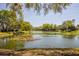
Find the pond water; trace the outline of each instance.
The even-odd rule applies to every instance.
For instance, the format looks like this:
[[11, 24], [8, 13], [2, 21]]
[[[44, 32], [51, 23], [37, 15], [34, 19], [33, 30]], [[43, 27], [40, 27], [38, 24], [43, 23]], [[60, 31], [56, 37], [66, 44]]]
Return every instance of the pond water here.
[[[18, 40], [20, 41], [16, 40], [10, 40], [10, 38], [6, 38], [0, 39], [0, 48], [13, 49], [19, 49], [32, 48], [79, 48], [79, 36], [78, 35], [76, 36], [71, 36], [57, 35], [52, 34], [48, 33], [50, 34], [42, 33], [43, 32], [37, 33], [38, 32], [34, 33], [33, 33], [32, 37], [33, 35], [33, 40], [31, 41], [26, 41]], [[41, 33], [43, 34], [40, 34]]]

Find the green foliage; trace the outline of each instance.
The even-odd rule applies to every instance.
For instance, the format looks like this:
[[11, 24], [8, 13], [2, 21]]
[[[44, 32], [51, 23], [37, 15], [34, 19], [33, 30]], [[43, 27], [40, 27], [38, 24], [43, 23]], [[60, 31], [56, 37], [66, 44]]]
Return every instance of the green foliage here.
[[0, 12], [0, 31], [7, 31], [12, 30], [16, 22], [16, 13], [14, 11], [2, 10]]
[[56, 13], [62, 13], [62, 10], [66, 9], [66, 8], [72, 4], [68, 3], [42, 3], [44, 4], [40, 3], [27, 3], [23, 4], [19, 3], [9, 3], [5, 5], [7, 6], [12, 10], [16, 12], [18, 12], [19, 15], [23, 17], [22, 8], [24, 5], [25, 7], [26, 8], [31, 9], [31, 8], [35, 11], [36, 11], [38, 15], [41, 11], [41, 10], [45, 11], [43, 12], [45, 15], [51, 10]]
[[79, 26], [77, 24], [77, 28], [74, 24], [75, 20], [73, 19], [71, 20], [64, 21], [61, 25], [51, 24], [47, 24], [49, 23], [43, 24], [43, 25], [39, 27], [35, 27], [34, 30], [40, 31], [38, 30], [49, 31], [73, 31], [77, 29], [79, 29]]
[[68, 5], [69, 6], [71, 5], [68, 3], [42, 3], [44, 4], [40, 3], [27, 3], [26, 2], [25, 7], [29, 9], [33, 8], [37, 13], [40, 13], [41, 10], [43, 10], [45, 15], [51, 10], [56, 13], [61, 13], [63, 9], [66, 9]]
[[49, 24], [43, 24], [42, 26], [42, 30], [47, 31], [55, 30], [53, 31], [55, 31], [57, 27], [57, 25]]
[[1, 10], [0, 13], [0, 31], [4, 31], [2, 32], [6, 31], [10, 31], [19, 30], [25, 31], [30, 30], [32, 29], [32, 25], [28, 22], [23, 21], [25, 20], [19, 20], [18, 22], [17, 17], [15, 11], [11, 11], [10, 9], [10, 11], [6, 10]]
[[19, 23], [19, 29], [23, 31], [28, 31], [32, 29], [32, 25], [28, 22], [26, 22], [22, 20], [20, 20]]
[[67, 31], [70, 31], [75, 30], [74, 21], [76, 20], [72, 21], [74, 20], [66, 20], [68, 21], [64, 21], [63, 25], [62, 23], [62, 28]]

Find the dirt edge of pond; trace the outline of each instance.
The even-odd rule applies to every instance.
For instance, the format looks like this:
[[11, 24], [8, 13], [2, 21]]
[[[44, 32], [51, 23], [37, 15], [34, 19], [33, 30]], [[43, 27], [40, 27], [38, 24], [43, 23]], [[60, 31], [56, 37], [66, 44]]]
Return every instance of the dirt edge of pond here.
[[45, 48], [47, 49], [43, 48], [45, 49], [37, 48], [39, 49], [34, 48], [32, 49], [28, 49], [14, 50], [4, 49], [0, 49], [0, 56], [79, 56], [79, 48]]

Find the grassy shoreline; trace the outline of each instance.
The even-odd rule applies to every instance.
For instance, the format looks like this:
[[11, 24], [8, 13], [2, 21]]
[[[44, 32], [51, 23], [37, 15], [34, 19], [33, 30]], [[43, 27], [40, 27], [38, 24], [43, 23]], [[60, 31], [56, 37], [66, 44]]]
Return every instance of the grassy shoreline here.
[[79, 35], [79, 30], [75, 30], [77, 31], [65, 32], [61, 32], [62, 35]]
[[13, 33], [11, 32], [0, 32], [0, 38], [8, 37], [13, 36]]
[[0, 32], [0, 38], [12, 37], [11, 40], [30, 40], [32, 38], [31, 33], [30, 35], [28, 31], [27, 31], [25, 32], [23, 33], [25, 34], [19, 35], [13, 34], [13, 32]]
[[75, 31], [68, 32], [66, 31], [33, 31], [37, 33], [32, 33], [35, 34], [46, 34], [59, 35], [79, 35], [79, 30], [75, 30]]
[[[74, 36], [79, 35], [79, 30], [75, 30], [77, 31], [67, 32], [66, 31], [60, 32], [48, 32], [38, 33], [37, 30], [35, 34], [46, 34], [49, 35], [47, 34], [51, 35], [49, 34], [55, 35], [59, 35], [70, 36]], [[11, 40], [24, 40], [22, 39], [26, 40], [30, 40], [28, 39], [32, 38], [32, 32], [28, 31], [22, 31], [25, 33], [21, 35], [15, 35], [13, 39]], [[13, 32], [0, 32], [0, 38], [2, 38], [9, 37], [14, 35]]]
[[16, 56], [79, 56], [79, 48], [50, 48], [52, 49], [48, 48], [43, 48], [45, 49], [41, 48], [36, 48], [38, 49], [34, 48], [30, 48], [32, 49], [28, 49], [18, 50], [14, 50], [4, 49], [0, 49], [0, 55], [1, 55], [5, 56], [3, 55], [8, 56], [13, 56], [11, 55]]

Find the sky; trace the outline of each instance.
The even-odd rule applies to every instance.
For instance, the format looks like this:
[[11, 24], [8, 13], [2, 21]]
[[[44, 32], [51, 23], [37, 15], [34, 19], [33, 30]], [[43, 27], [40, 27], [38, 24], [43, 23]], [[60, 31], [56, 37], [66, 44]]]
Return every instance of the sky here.
[[[78, 24], [79, 24], [79, 4], [78, 3], [74, 3], [66, 9], [62, 11], [62, 14], [58, 13], [56, 14], [52, 11], [49, 12], [46, 16], [42, 14], [44, 13], [41, 13], [41, 15], [36, 14], [33, 10], [29, 10], [23, 7], [24, 20], [29, 22], [35, 27], [39, 26], [45, 23], [55, 24], [59, 25], [63, 23], [64, 21], [69, 20], [75, 19], [75, 25]], [[6, 5], [4, 4], [0, 4], [0, 10], [6, 9]]]

